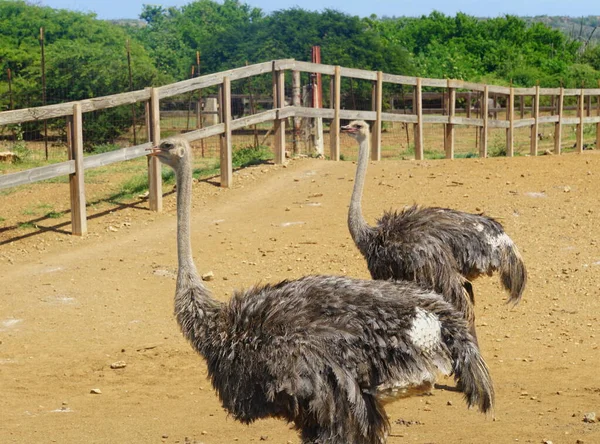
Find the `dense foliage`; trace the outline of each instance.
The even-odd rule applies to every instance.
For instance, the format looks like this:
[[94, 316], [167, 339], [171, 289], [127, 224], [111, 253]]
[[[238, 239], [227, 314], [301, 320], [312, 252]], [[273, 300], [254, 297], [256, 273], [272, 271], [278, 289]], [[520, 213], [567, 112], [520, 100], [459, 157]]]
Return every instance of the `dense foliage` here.
[[[417, 18], [379, 18], [375, 16], [361, 18], [332, 10], [313, 12], [295, 8], [267, 14], [238, 0], [195, 0], [182, 7], [144, 6], [138, 22], [126, 21], [120, 24], [97, 20], [94, 14], [84, 14], [36, 6], [21, 0], [0, 1], [0, 110], [9, 108], [7, 72], [12, 71], [12, 99], [16, 108], [40, 105], [42, 98], [39, 29], [45, 28], [47, 103], [101, 96], [129, 90], [126, 45], [130, 41], [134, 89], [188, 78], [197, 63], [196, 54], [200, 52], [202, 74], [280, 58], [309, 59], [311, 46], [320, 45], [323, 63], [408, 75], [439, 78], [453, 78], [499, 84], [556, 86], [577, 87], [583, 85], [596, 88], [600, 73], [600, 46], [593, 40], [591, 31], [582, 40], [537, 21], [510, 16], [480, 19], [460, 13], [453, 17], [437, 12]], [[116, 129], [97, 136], [98, 141], [107, 141], [121, 130]], [[579, 35], [583, 35], [583, 20]], [[596, 25], [586, 21], [585, 26]]]

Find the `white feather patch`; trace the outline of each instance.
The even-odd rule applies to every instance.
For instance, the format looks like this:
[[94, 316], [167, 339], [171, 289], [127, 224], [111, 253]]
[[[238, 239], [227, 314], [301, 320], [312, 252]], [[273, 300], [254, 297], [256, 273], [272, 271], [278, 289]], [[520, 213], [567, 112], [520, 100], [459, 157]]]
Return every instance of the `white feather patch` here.
[[488, 242], [489, 245], [494, 249], [498, 248], [499, 247], [510, 247], [513, 245], [513, 241], [511, 239], [506, 233], [502, 233], [501, 235], [495, 237], [487, 235], [486, 238]]
[[416, 310], [416, 315], [413, 319], [412, 325], [410, 330], [408, 333], [413, 343], [425, 352], [430, 352], [439, 349], [442, 340], [441, 337], [441, 324], [438, 317], [434, 314], [417, 307]]

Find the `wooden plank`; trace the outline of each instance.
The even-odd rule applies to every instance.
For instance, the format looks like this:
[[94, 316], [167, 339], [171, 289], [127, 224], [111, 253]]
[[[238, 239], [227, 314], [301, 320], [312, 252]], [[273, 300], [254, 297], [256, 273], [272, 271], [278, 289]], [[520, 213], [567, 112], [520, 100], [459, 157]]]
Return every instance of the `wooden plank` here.
[[429, 87], [433, 87], [446, 88], [447, 84], [447, 80], [445, 79], [444, 79], [443, 79], [421, 78], [421, 86]]
[[377, 81], [378, 76], [377, 72], [364, 70], [360, 69], [351, 68], [347, 68], [341, 67], [341, 76], [346, 77], [366, 80]]
[[[385, 121], [395, 122], [410, 123], [417, 123], [417, 116], [412, 114], [406, 114], [388, 113], [382, 112], [382, 120]], [[341, 111], [344, 113], [344, 110]]]
[[514, 92], [515, 96], [522, 96], [535, 95], [536, 91], [536, 87], [531, 87], [527, 88], [514, 88]]
[[541, 116], [537, 118], [537, 120], [538, 124], [547, 123], [555, 123], [559, 121], [559, 117], [556, 115], [553, 115], [549, 116]]
[[[149, 194], [148, 198], [150, 211], [162, 212], [162, 186], [161, 165], [159, 159], [154, 156], [148, 156], [148, 176]], [[151, 89], [151, 96], [149, 109], [150, 111], [150, 130], [148, 133], [153, 146], [158, 146], [161, 140], [160, 119], [160, 103], [157, 88]]]
[[507, 120], [502, 120], [488, 119], [488, 128], [503, 128], [507, 129], [511, 126]]
[[565, 125], [576, 125], [580, 123], [580, 118], [578, 117], [563, 117], [561, 120], [562, 124]]
[[86, 205], [85, 194], [85, 190], [83, 148], [83, 132], [82, 111], [80, 102], [73, 105], [73, 115], [70, 127], [72, 132], [70, 139], [71, 145], [68, 150], [69, 156], [69, 160], [74, 160], [75, 171], [69, 175], [71, 216], [72, 232], [73, 235], [84, 236], [87, 232]]
[[514, 129], [526, 127], [531, 127], [535, 125], [536, 119], [534, 118], [527, 118], [523, 119], [518, 119], [514, 121], [513, 127]]
[[223, 77], [219, 95], [220, 99], [221, 120], [224, 126], [224, 131], [220, 137], [220, 186], [227, 188], [231, 187], [233, 178], [232, 155], [231, 102], [231, 79], [228, 77]]
[[379, 70], [377, 73], [377, 79], [374, 85], [374, 96], [372, 106], [376, 114], [376, 118], [373, 127], [372, 132], [371, 155], [371, 160], [377, 161], [381, 160], [382, 125], [382, 115], [383, 93], [383, 73]]
[[[334, 110], [327, 108], [322, 109], [320, 108], [298, 107], [285, 107], [279, 114], [281, 118], [286, 117], [291, 117], [295, 115], [300, 117], [311, 118], [319, 118], [332, 119], [334, 116]], [[352, 120], [354, 118], [351, 116], [345, 116], [344, 119], [348, 119]], [[343, 112], [346, 110], [342, 110], [339, 112]]]
[[340, 125], [341, 91], [341, 70], [339, 66], [335, 66], [334, 76], [331, 77], [331, 102], [333, 107], [334, 115], [330, 125], [330, 160], [339, 161], [340, 149]]
[[477, 118], [471, 118], [457, 117], [455, 116], [449, 121], [453, 124], [465, 125], [474, 126], [482, 126], [483, 124], [483, 119]]
[[564, 88], [561, 87], [559, 90], [558, 101], [558, 112], [557, 114], [558, 120], [555, 124], [554, 149], [554, 154], [561, 154], [562, 125], [563, 118], [564, 94]]
[[[375, 111], [362, 111], [346, 110], [340, 109], [340, 119], [349, 120], [357, 120], [374, 121], [378, 118]], [[390, 119], [384, 119], [383, 116], [386, 113], [382, 113], [382, 121]]]
[[0, 125], [14, 124], [70, 116], [73, 114], [73, 107], [75, 103], [79, 103], [83, 112], [87, 112], [129, 104], [149, 99], [149, 91], [145, 90], [123, 93], [75, 102], [69, 102], [65, 103], [25, 109], [0, 112]]
[[489, 85], [488, 88], [488, 93], [494, 94], [498, 94], [509, 95], [510, 93], [511, 88], [509, 87], [497, 86], [493, 85]]
[[509, 125], [506, 131], [506, 153], [507, 157], [514, 157], [514, 108], [515, 102], [514, 97], [514, 88], [510, 87], [510, 93], [508, 98], [507, 107], [507, 118]]
[[75, 162], [72, 160], [54, 164], [30, 169], [19, 172], [4, 174], [0, 175], [0, 189], [10, 188], [18, 186], [37, 182], [71, 174], [75, 172]]
[[543, 96], [558, 96], [560, 93], [560, 88], [540, 88], [540, 95]]
[[294, 107], [287, 107], [282, 110], [278, 112], [277, 110], [273, 109], [269, 110], [259, 113], [239, 118], [232, 121], [231, 126], [232, 131], [253, 125], [277, 119], [285, 119], [288, 117], [295, 117]]
[[576, 153], [583, 153], [584, 132], [583, 134], [584, 127], [583, 120], [585, 116], [585, 109], [584, 111], [585, 99], [584, 91], [582, 88], [578, 100], [578, 112], [579, 122], [577, 123], [576, 134]]
[[423, 115], [423, 123], [434, 124], [448, 124], [450, 121], [449, 116], [431, 115]]
[[474, 91], [483, 91], [485, 86], [485, 85], [477, 83], [472, 82], [468, 82], [461, 80], [451, 79], [447, 79], [447, 87], [449, 88], [462, 89]]
[[448, 109], [448, 123], [445, 124], [444, 139], [444, 143], [445, 155], [447, 159], [453, 159], [454, 153], [454, 124], [450, 122], [455, 115], [456, 105], [456, 89], [451, 87], [450, 86], [450, 81], [448, 81], [448, 92], [449, 96]]
[[417, 118], [417, 122], [414, 126], [415, 154], [416, 160], [422, 160], [424, 156], [423, 137], [423, 124], [422, 101], [422, 79], [417, 77], [417, 83], [415, 87], [415, 113]]
[[563, 92], [563, 96], [579, 96], [581, 93], [581, 89], [577, 88], [575, 89], [564, 89]]
[[530, 155], [537, 156], [538, 152], [538, 146], [539, 120], [538, 122], [539, 116], [540, 90], [539, 84], [535, 88], [535, 94], [533, 99], [533, 103], [532, 112], [534, 122], [532, 125], [530, 139], [531, 144], [530, 151]]
[[183, 94], [187, 92], [222, 84], [223, 78], [226, 77], [232, 81], [254, 76], [271, 72], [273, 68], [273, 62], [264, 62], [230, 70], [206, 75], [182, 81], [157, 88], [160, 99]]
[[488, 131], [489, 111], [488, 107], [489, 89], [487, 85], [485, 85], [484, 88], [481, 106], [482, 114], [482, 126], [480, 132], [480, 141], [479, 154], [481, 158], [488, 158]]
[[[203, 128], [181, 134], [178, 136], [185, 139], [190, 142], [224, 134], [225, 132], [225, 127], [224, 123], [220, 123]], [[234, 128], [234, 120], [232, 123], [232, 131]]]
[[314, 73], [318, 73], [328, 75], [335, 75], [335, 66], [331, 65], [326, 65], [314, 63], [300, 61], [294, 60], [289, 60], [285, 61], [275, 61], [275, 69], [280, 70], [295, 70], [303, 72]]
[[146, 156], [149, 153], [146, 151], [154, 145], [150, 142], [132, 147], [123, 148], [110, 152], [93, 155], [84, 157], [83, 163], [85, 170], [105, 166], [115, 163]]
[[415, 77], [404, 76], [384, 73], [383, 76], [383, 82], [386, 83], [399, 84], [404, 85], [415, 86], [417, 82], [417, 78]]
[[[274, 119], [274, 158], [275, 164], [283, 164], [285, 161], [285, 137], [286, 119]], [[281, 70], [279, 71], [273, 70], [274, 81], [273, 88], [274, 88], [273, 93], [274, 93], [273, 102], [277, 109], [281, 109], [285, 107], [285, 71]]]

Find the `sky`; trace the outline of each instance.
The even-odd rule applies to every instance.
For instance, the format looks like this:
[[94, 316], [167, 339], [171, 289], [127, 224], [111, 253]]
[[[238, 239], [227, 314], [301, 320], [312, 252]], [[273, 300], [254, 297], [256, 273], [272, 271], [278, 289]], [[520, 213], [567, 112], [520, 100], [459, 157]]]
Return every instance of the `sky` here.
[[[459, 12], [478, 17], [495, 17], [507, 14], [522, 16], [551, 15], [578, 17], [592, 15], [600, 15], [600, 3], [596, 0], [578, 0], [572, 1], [556, 0], [428, 0], [304, 0], [240, 0], [242, 2], [261, 9], [266, 13], [278, 10], [299, 7], [306, 10], [321, 11], [325, 9], [334, 9], [352, 15], [364, 17], [374, 14], [380, 17], [387, 16], [416, 16], [427, 15], [435, 10], [451, 16]], [[139, 18], [143, 4], [160, 5], [164, 7], [175, 6], [179, 7], [191, 2], [191, 0], [43, 0], [34, 0], [30, 3], [54, 8], [96, 13], [99, 19]]]

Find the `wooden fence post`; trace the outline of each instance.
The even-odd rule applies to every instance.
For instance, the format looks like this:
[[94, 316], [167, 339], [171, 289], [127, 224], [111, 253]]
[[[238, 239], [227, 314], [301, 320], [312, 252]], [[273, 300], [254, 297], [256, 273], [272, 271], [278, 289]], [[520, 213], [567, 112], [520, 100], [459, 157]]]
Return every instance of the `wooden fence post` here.
[[[301, 76], [300, 71], [294, 70], [292, 73], [292, 106], [297, 107], [301, 106]], [[293, 132], [292, 149], [294, 154], [298, 154], [299, 150], [300, 143], [301, 125], [302, 119], [294, 114], [293, 121]]]
[[450, 81], [447, 81], [448, 92], [449, 94], [448, 111], [449, 123], [445, 125], [444, 143], [445, 153], [447, 159], [453, 159], [454, 153], [454, 130], [453, 117], [455, 116], [456, 98], [456, 89], [451, 87], [450, 86]]
[[558, 111], [558, 122], [555, 123], [555, 131], [554, 142], [555, 144], [554, 149], [554, 153], [558, 155], [561, 154], [562, 123], [563, 107], [564, 99], [564, 89], [561, 85], [560, 92], [558, 98], [558, 105], [557, 103]]
[[220, 137], [220, 187], [231, 188], [233, 171], [232, 170], [232, 141], [231, 118], [231, 82], [229, 76], [224, 76], [222, 84], [219, 85], [219, 92], [221, 120], [224, 125], [224, 132]]
[[580, 94], [578, 102], [578, 112], [579, 122], [577, 123], [576, 134], [576, 149], [577, 153], [582, 153], [583, 149], [584, 133], [583, 134], [584, 127], [584, 123], [585, 109], [584, 111], [585, 103], [585, 89], [582, 87], [580, 90]]
[[[600, 149], [600, 123], [599, 121], [596, 125], [596, 150]], [[600, 95], [598, 95], [597, 98], [597, 116], [600, 116]], [[598, 80], [598, 86], [600, 89], [600, 80]]]
[[417, 118], [417, 122], [414, 126], [415, 152], [415, 160], [423, 160], [424, 155], [423, 150], [423, 124], [422, 101], [422, 81], [420, 77], [417, 77], [416, 81], [415, 92], [415, 100], [414, 107]]
[[374, 94], [372, 106], [373, 109], [376, 113], [376, 119], [374, 123], [372, 131], [371, 150], [371, 159], [375, 161], [381, 160], [382, 127], [382, 101], [383, 94], [382, 90], [383, 84], [383, 73], [380, 71], [377, 72], [377, 80], [374, 86]]
[[480, 142], [480, 147], [479, 154], [481, 158], [486, 158], [488, 155], [487, 150], [488, 146], [488, 120], [489, 108], [488, 104], [489, 92], [487, 83], [484, 87], [482, 102], [482, 107], [481, 105], [483, 124], [481, 129]]
[[82, 109], [80, 103], [75, 103], [73, 107], [73, 115], [69, 117], [71, 134], [70, 139], [69, 160], [75, 160], [75, 172], [69, 176], [71, 212], [72, 234], [82, 236], [87, 233], [86, 205], [85, 196], [84, 166], [83, 161], [83, 134]]
[[514, 93], [514, 89], [511, 85], [507, 106], [507, 119], [509, 123], [509, 126], [506, 131], [506, 153], [507, 157], [513, 157], [514, 153], [514, 100], [515, 96]]
[[519, 105], [520, 109], [520, 118], [522, 119], [524, 118], [525, 110], [525, 95], [520, 95]]
[[538, 121], [539, 117], [540, 88], [540, 86], [536, 84], [535, 91], [535, 95], [533, 99], [532, 110], [532, 117], [534, 118], [534, 122], [531, 128], [530, 155], [537, 156], [538, 148], [538, 139], [539, 125]]
[[[154, 156], [148, 156], [148, 170], [149, 192], [148, 200], [150, 211], [162, 212], [162, 188], [161, 165], [159, 159]], [[160, 109], [158, 92], [156, 88], [151, 88], [150, 111], [150, 119], [149, 117], [150, 127], [149, 136], [154, 146], [159, 146], [161, 136], [160, 129]]]
[[[280, 119], [278, 115], [274, 123], [274, 160], [276, 164], [283, 164], [285, 160], [285, 133], [286, 119]], [[273, 98], [274, 108], [281, 109], [285, 106], [285, 70], [274, 71], [273, 72]]]
[[331, 79], [331, 101], [334, 112], [334, 116], [330, 125], [330, 158], [335, 161], [339, 161], [340, 155], [340, 136], [339, 132], [340, 126], [341, 90], [341, 70], [340, 66], [335, 66], [335, 70], [334, 75]]

